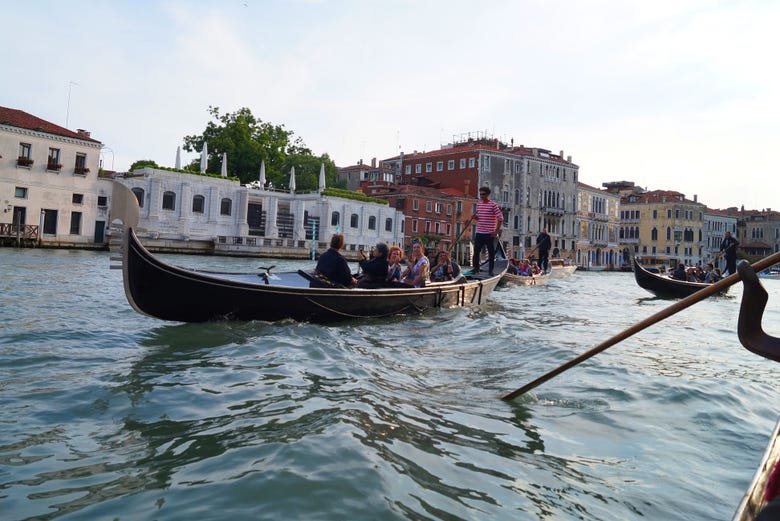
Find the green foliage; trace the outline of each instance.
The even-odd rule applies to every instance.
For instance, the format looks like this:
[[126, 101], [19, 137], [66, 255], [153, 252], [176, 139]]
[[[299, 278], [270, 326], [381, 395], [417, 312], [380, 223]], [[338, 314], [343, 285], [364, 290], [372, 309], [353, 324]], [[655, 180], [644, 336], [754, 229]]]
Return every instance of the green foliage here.
[[143, 159], [135, 161], [129, 168], [130, 173], [131, 172], [137, 169], [140, 169], [146, 167], [159, 168], [155, 161], [147, 159]]
[[[312, 191], [318, 188], [320, 165], [325, 163], [327, 187], [335, 183], [338, 169], [326, 153], [318, 157], [313, 155], [300, 138], [294, 137], [293, 132], [286, 130], [283, 125], [274, 125], [256, 118], [248, 108], [242, 108], [233, 113], [221, 114], [219, 108], [210, 106], [208, 111], [214, 121], [210, 121], [201, 135], [184, 136], [184, 149], [189, 152], [201, 152], [204, 142], [208, 145], [209, 160], [207, 172], [218, 175], [221, 171], [221, 159], [223, 153], [227, 153], [227, 170], [229, 176], [238, 178], [244, 184], [258, 180], [261, 164], [265, 162], [266, 179], [278, 188], [289, 186], [290, 170], [293, 165], [296, 170], [296, 191]], [[188, 165], [188, 169], [199, 169], [199, 159]]]
[[[337, 197], [365, 202], [369, 202], [388, 205], [389, 201], [385, 199], [375, 198], [365, 195], [361, 193], [348, 190], [330, 187], [326, 187], [321, 194], [328, 196]], [[296, 172], [296, 178], [297, 176], [297, 170]]]

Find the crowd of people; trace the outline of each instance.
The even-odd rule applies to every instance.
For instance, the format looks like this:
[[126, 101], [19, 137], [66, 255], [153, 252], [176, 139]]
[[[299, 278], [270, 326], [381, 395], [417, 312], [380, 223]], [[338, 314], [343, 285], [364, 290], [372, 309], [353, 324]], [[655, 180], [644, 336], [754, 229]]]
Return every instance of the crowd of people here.
[[329, 249], [320, 256], [315, 270], [318, 275], [339, 286], [365, 288], [398, 287], [422, 287], [428, 282], [440, 282], [458, 279], [462, 273], [458, 264], [452, 260], [448, 251], [444, 250], [437, 252], [434, 266], [425, 254], [423, 244], [418, 240], [413, 241], [411, 255], [404, 268], [402, 264], [404, 253], [401, 247], [394, 245], [389, 247], [383, 242], [377, 243], [368, 257], [363, 250], [358, 251], [359, 276], [353, 276], [347, 261], [340, 251], [344, 245], [344, 236], [336, 233], [331, 240]]
[[544, 273], [541, 267], [534, 261], [527, 259], [523, 259], [522, 262], [516, 258], [509, 259], [509, 264], [507, 269], [507, 273], [522, 276], [535, 276]]
[[684, 263], [679, 263], [677, 267], [672, 271], [671, 278], [678, 280], [690, 282], [711, 283], [717, 282], [723, 277], [720, 269], [716, 267], [711, 263], [706, 264], [704, 268], [700, 266], [694, 266], [686, 267]]

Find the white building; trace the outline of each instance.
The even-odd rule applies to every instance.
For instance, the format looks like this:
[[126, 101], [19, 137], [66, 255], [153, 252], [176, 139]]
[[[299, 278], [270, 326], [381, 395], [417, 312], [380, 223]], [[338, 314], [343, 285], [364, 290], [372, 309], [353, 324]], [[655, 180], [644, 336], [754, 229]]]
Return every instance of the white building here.
[[17, 234], [46, 246], [79, 247], [104, 247], [111, 186], [111, 181], [98, 179], [101, 143], [82, 130], [75, 132], [16, 109], [0, 107], [0, 202], [2, 209], [0, 216], [0, 238], [13, 237]]
[[729, 214], [727, 210], [717, 210], [707, 208], [703, 214], [702, 235], [702, 250], [701, 259], [704, 263], [711, 262], [719, 255], [721, 245], [726, 231], [730, 231], [735, 238], [737, 235], [737, 217]]

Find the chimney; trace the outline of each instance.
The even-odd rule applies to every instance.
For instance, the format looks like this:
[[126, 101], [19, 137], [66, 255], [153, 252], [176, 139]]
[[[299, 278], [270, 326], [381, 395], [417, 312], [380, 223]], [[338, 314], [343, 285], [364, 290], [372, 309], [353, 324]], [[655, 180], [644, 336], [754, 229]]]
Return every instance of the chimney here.
[[375, 156], [371, 161], [371, 166], [372, 168], [376, 168], [376, 162], [377, 160]]
[[562, 149], [560, 152], [560, 158], [563, 159], [564, 157], [564, 152]]
[[694, 194], [693, 199], [694, 202], [697, 202], [697, 194]]
[[79, 136], [88, 137], [86, 138], [90, 137], [90, 132], [83, 129], [77, 129], [77, 133]]

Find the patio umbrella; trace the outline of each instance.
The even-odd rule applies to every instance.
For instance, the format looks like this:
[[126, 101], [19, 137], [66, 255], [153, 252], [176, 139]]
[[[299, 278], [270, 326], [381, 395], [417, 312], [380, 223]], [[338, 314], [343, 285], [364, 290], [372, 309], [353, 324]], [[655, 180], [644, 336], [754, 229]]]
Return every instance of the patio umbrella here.
[[261, 163], [260, 171], [259, 176], [259, 181], [260, 189], [264, 189], [266, 183], [266, 179], [265, 166], [264, 160], [262, 160]]
[[200, 163], [201, 173], [205, 173], [207, 169], [208, 157], [208, 153], [207, 144], [204, 140], [204, 142], [201, 154], [201, 158]]
[[295, 170], [294, 165], [291, 169], [289, 186], [290, 192], [291, 194], [295, 192], [296, 187], [295, 176]]
[[223, 151], [222, 157], [221, 172], [221, 176], [223, 177], [227, 177], [227, 154]]
[[177, 149], [176, 155], [175, 166], [176, 169], [181, 169], [181, 148], [180, 145]]
[[321, 191], [325, 189], [326, 185], [325, 170], [324, 163], [321, 163], [321, 166], [319, 178], [319, 190]]

